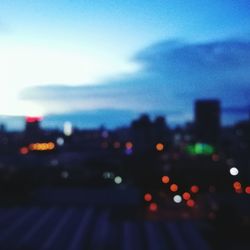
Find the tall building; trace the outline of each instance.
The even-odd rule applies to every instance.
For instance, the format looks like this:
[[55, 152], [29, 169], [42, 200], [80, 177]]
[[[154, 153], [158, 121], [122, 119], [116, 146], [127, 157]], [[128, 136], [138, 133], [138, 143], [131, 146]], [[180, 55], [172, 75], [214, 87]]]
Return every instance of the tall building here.
[[215, 145], [218, 143], [220, 132], [220, 102], [217, 100], [197, 100], [195, 103], [195, 133], [196, 141], [198, 142], [207, 143]]
[[42, 118], [40, 117], [26, 117], [25, 131], [28, 136], [29, 134], [29, 137], [31, 137], [39, 135], [41, 131], [40, 124], [40, 122]]

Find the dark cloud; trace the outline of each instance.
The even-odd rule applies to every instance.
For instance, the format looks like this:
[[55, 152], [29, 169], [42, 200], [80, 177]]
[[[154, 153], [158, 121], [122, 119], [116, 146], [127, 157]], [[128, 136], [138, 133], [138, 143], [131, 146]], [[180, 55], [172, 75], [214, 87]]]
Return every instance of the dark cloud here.
[[[200, 98], [217, 98], [221, 100], [224, 107], [245, 106], [249, 104], [250, 84], [250, 44], [249, 40], [243, 39], [228, 39], [228, 40], [194, 44], [176, 40], [170, 41], [163, 41], [153, 45], [139, 52], [132, 60], [142, 65], [141, 70], [134, 74], [121, 77], [111, 81], [94, 86], [81, 86], [77, 87], [61, 86], [56, 86], [36, 87], [31, 89], [27, 89], [22, 93], [22, 97], [26, 99], [35, 99], [45, 105], [45, 102], [50, 102], [50, 107], [53, 107], [53, 102], [63, 109], [67, 106], [78, 110], [82, 108], [110, 108], [127, 109], [139, 112], [151, 111], [152, 112], [156, 110], [168, 114], [170, 119], [177, 121], [188, 119], [192, 119], [193, 105], [195, 99]], [[171, 115], [173, 112], [180, 115]]]

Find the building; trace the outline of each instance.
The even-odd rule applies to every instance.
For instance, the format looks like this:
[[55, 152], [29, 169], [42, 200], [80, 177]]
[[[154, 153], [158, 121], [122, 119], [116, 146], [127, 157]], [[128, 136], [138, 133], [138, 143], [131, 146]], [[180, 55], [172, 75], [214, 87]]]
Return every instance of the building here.
[[25, 131], [26, 135], [30, 137], [34, 137], [38, 136], [41, 132], [40, 123], [42, 118], [40, 117], [26, 117], [25, 122], [26, 122], [25, 125]]
[[195, 137], [197, 142], [206, 143], [210, 144], [215, 145], [218, 143], [220, 134], [220, 102], [217, 100], [197, 100], [195, 103]]

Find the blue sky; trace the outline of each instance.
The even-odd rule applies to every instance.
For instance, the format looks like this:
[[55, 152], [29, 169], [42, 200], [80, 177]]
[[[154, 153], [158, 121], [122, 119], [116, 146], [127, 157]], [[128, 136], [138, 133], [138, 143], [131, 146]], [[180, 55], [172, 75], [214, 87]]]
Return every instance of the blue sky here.
[[[148, 112], [155, 114], [161, 113], [167, 116], [170, 122], [175, 123], [192, 120], [193, 101], [197, 98], [220, 98], [225, 109], [224, 119], [225, 123], [232, 123], [238, 119], [246, 117], [244, 111], [249, 104], [248, 98], [250, 90], [250, 50], [249, 46], [250, 24], [250, 4], [248, 0], [216, 0], [185, 1], [181, 0], [128, 1], [112, 0], [45, 0], [41, 1], [21, 0], [1, 0], [0, 9], [0, 66], [1, 70], [0, 115], [45, 115], [53, 113], [75, 113], [93, 110], [115, 110], [114, 114], [119, 117], [119, 110], [135, 113]], [[100, 119], [96, 118], [96, 123], [101, 123]], [[116, 118], [118, 124], [120, 119]]]

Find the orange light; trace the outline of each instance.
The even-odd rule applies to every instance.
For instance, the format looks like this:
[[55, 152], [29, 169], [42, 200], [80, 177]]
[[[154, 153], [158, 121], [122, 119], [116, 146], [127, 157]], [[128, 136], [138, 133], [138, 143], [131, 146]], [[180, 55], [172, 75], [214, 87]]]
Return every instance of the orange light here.
[[164, 145], [161, 143], [157, 143], [156, 146], [156, 150], [159, 151], [163, 151], [164, 149]]
[[240, 190], [242, 187], [240, 182], [237, 181], [233, 183], [233, 186], [235, 190]]
[[198, 193], [199, 191], [199, 187], [197, 185], [193, 185], [193, 187], [192, 185], [190, 189], [192, 193]]
[[195, 206], [195, 204], [194, 200], [190, 199], [186, 202], [186, 203], [188, 207], [192, 207], [191, 208]]
[[40, 151], [53, 150], [55, 147], [55, 143], [51, 142], [47, 142], [49, 143], [33, 143], [29, 145], [29, 149], [33, 151]]
[[152, 195], [150, 193], [146, 193], [144, 196], [144, 200], [148, 202], [150, 202], [152, 199]]
[[178, 190], [178, 185], [174, 184], [173, 183], [170, 187], [170, 190], [173, 192], [177, 192]]
[[27, 147], [21, 147], [20, 149], [20, 153], [24, 155], [27, 154], [28, 154], [29, 151]]
[[250, 186], [248, 186], [245, 188], [245, 192], [248, 194], [250, 194]]
[[184, 192], [182, 196], [184, 200], [189, 200], [191, 197], [190, 193], [186, 192]]
[[125, 145], [126, 149], [132, 149], [133, 147], [133, 146], [132, 142], [127, 142]]
[[158, 209], [158, 205], [155, 203], [151, 203], [149, 206], [149, 210], [152, 212], [156, 212]]
[[162, 183], [166, 184], [169, 183], [170, 179], [168, 176], [162, 176], [162, 180], [161, 178], [162, 182]]
[[53, 150], [55, 148], [55, 144], [52, 142], [50, 142], [46, 145], [48, 145], [48, 149], [51, 150]]

